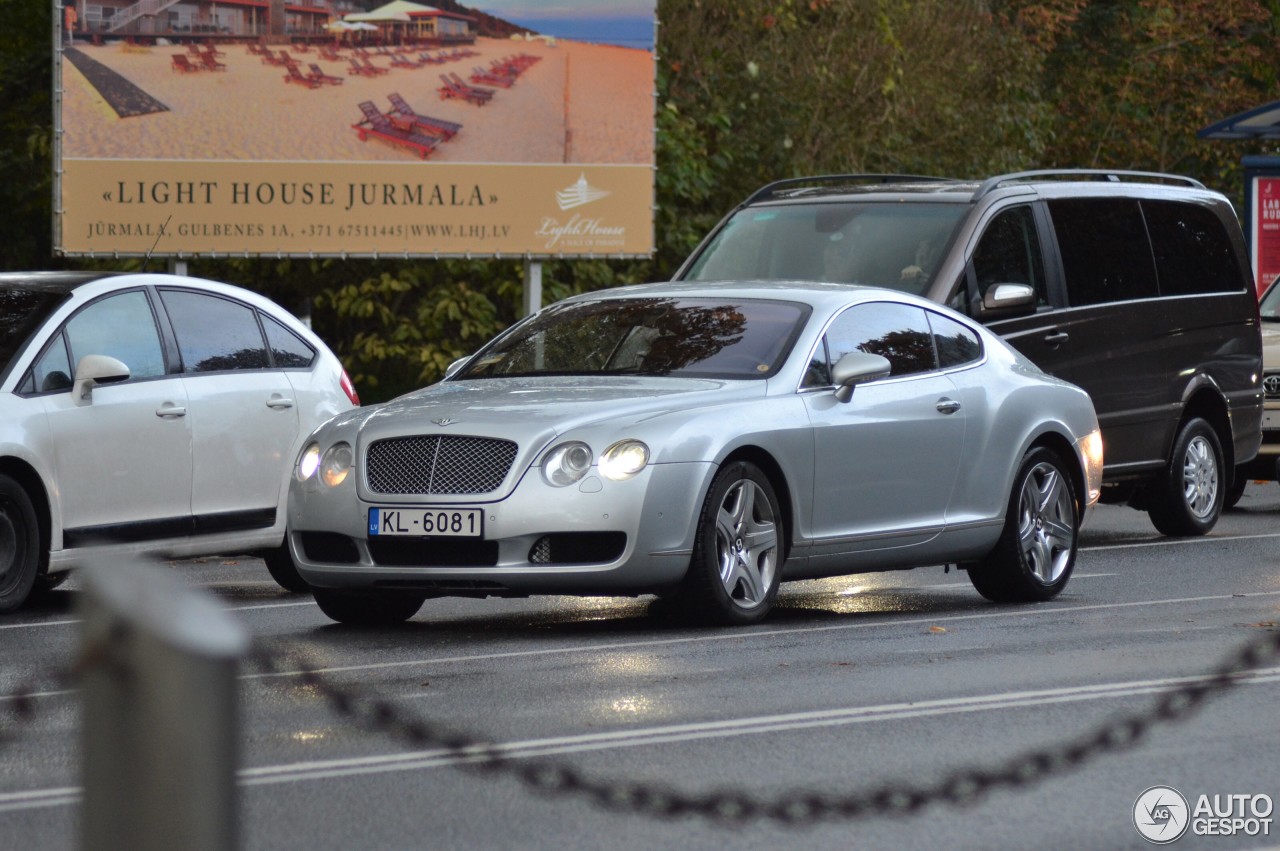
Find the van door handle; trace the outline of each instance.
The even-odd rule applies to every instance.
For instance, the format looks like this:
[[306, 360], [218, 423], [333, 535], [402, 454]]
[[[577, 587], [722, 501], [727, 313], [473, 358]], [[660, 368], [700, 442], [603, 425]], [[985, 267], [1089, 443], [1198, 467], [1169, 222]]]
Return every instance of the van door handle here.
[[167, 403], [155, 411], [157, 416], [163, 418], [175, 418], [185, 416], [187, 412], [185, 407], [172, 405]]
[[944, 397], [937, 402], [935, 407], [940, 413], [948, 415], [952, 414], [960, 410], [961, 404], [957, 401]]
[[268, 399], [266, 403], [268, 407], [275, 409], [287, 409], [293, 407], [294, 403], [292, 399], [274, 396], [272, 398]]
[[1058, 332], [1051, 333], [1043, 337], [1043, 342], [1051, 346], [1061, 345], [1069, 340], [1069, 334], [1060, 331]]

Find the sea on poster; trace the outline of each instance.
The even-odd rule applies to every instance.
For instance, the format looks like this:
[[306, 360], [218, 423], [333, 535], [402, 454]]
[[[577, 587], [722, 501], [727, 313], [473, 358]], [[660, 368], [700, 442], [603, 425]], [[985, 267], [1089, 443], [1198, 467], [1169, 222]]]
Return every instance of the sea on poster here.
[[66, 255], [245, 256], [645, 256], [653, 251], [655, 0], [565, 0], [550, 13], [538, 0], [486, 0], [481, 11], [454, 12], [407, 0], [359, 5], [326, 0], [300, 5], [244, 0], [147, 0], [148, 15], [130, 0], [67, 0], [58, 16], [55, 247]]

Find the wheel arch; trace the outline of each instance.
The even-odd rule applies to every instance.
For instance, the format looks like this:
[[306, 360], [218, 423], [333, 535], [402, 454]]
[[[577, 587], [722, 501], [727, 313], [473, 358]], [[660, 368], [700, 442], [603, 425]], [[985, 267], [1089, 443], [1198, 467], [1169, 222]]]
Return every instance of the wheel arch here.
[[[1172, 452], [1177, 436], [1188, 421], [1198, 416], [1208, 422], [1217, 434], [1223, 457], [1223, 472], [1234, 470], [1235, 464], [1235, 443], [1232, 431], [1228, 406], [1225, 397], [1213, 382], [1207, 378], [1191, 389], [1184, 403], [1182, 415], [1174, 431], [1174, 439], [1168, 449], [1168, 453]], [[1172, 458], [1166, 458], [1167, 462], [1172, 462]]]
[[1037, 436], [1027, 448], [1027, 453], [1039, 448], [1047, 449], [1059, 457], [1068, 468], [1074, 489], [1079, 517], [1083, 520], [1086, 510], [1087, 493], [1084, 471], [1073, 443], [1064, 435], [1055, 431], [1048, 431]]

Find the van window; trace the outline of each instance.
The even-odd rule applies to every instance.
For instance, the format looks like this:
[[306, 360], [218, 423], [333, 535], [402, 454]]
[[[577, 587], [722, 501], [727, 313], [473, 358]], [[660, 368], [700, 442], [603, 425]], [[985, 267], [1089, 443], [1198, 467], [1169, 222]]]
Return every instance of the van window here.
[[984, 295], [990, 286], [1005, 283], [1015, 283], [1029, 285], [1036, 291], [1037, 305], [1048, 305], [1047, 289], [1041, 248], [1031, 207], [1023, 205], [1000, 212], [988, 225], [973, 255], [973, 265], [979, 296]]
[[1080, 306], [1154, 297], [1158, 295], [1155, 271], [1141, 209], [1136, 199], [1085, 198], [1051, 200], [1048, 205], [1062, 258], [1069, 305]]
[[1235, 252], [1222, 222], [1212, 209], [1202, 205], [1167, 201], [1143, 200], [1142, 204], [1154, 252], [1161, 295], [1182, 295], [1219, 292], [1237, 292], [1245, 288]]

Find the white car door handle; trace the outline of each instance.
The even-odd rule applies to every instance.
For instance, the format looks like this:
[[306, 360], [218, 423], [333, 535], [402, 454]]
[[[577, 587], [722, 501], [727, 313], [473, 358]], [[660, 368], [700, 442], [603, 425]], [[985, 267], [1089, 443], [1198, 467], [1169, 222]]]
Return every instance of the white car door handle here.
[[159, 408], [156, 412], [157, 416], [163, 418], [175, 418], [185, 416], [187, 412], [185, 407], [166, 404]]
[[293, 407], [294, 401], [291, 399], [280, 397], [271, 397], [266, 403], [268, 407], [275, 409], [287, 409]]
[[936, 409], [941, 413], [949, 415], [954, 413], [961, 409], [961, 404], [957, 401], [947, 398], [941, 398], [936, 404]]

